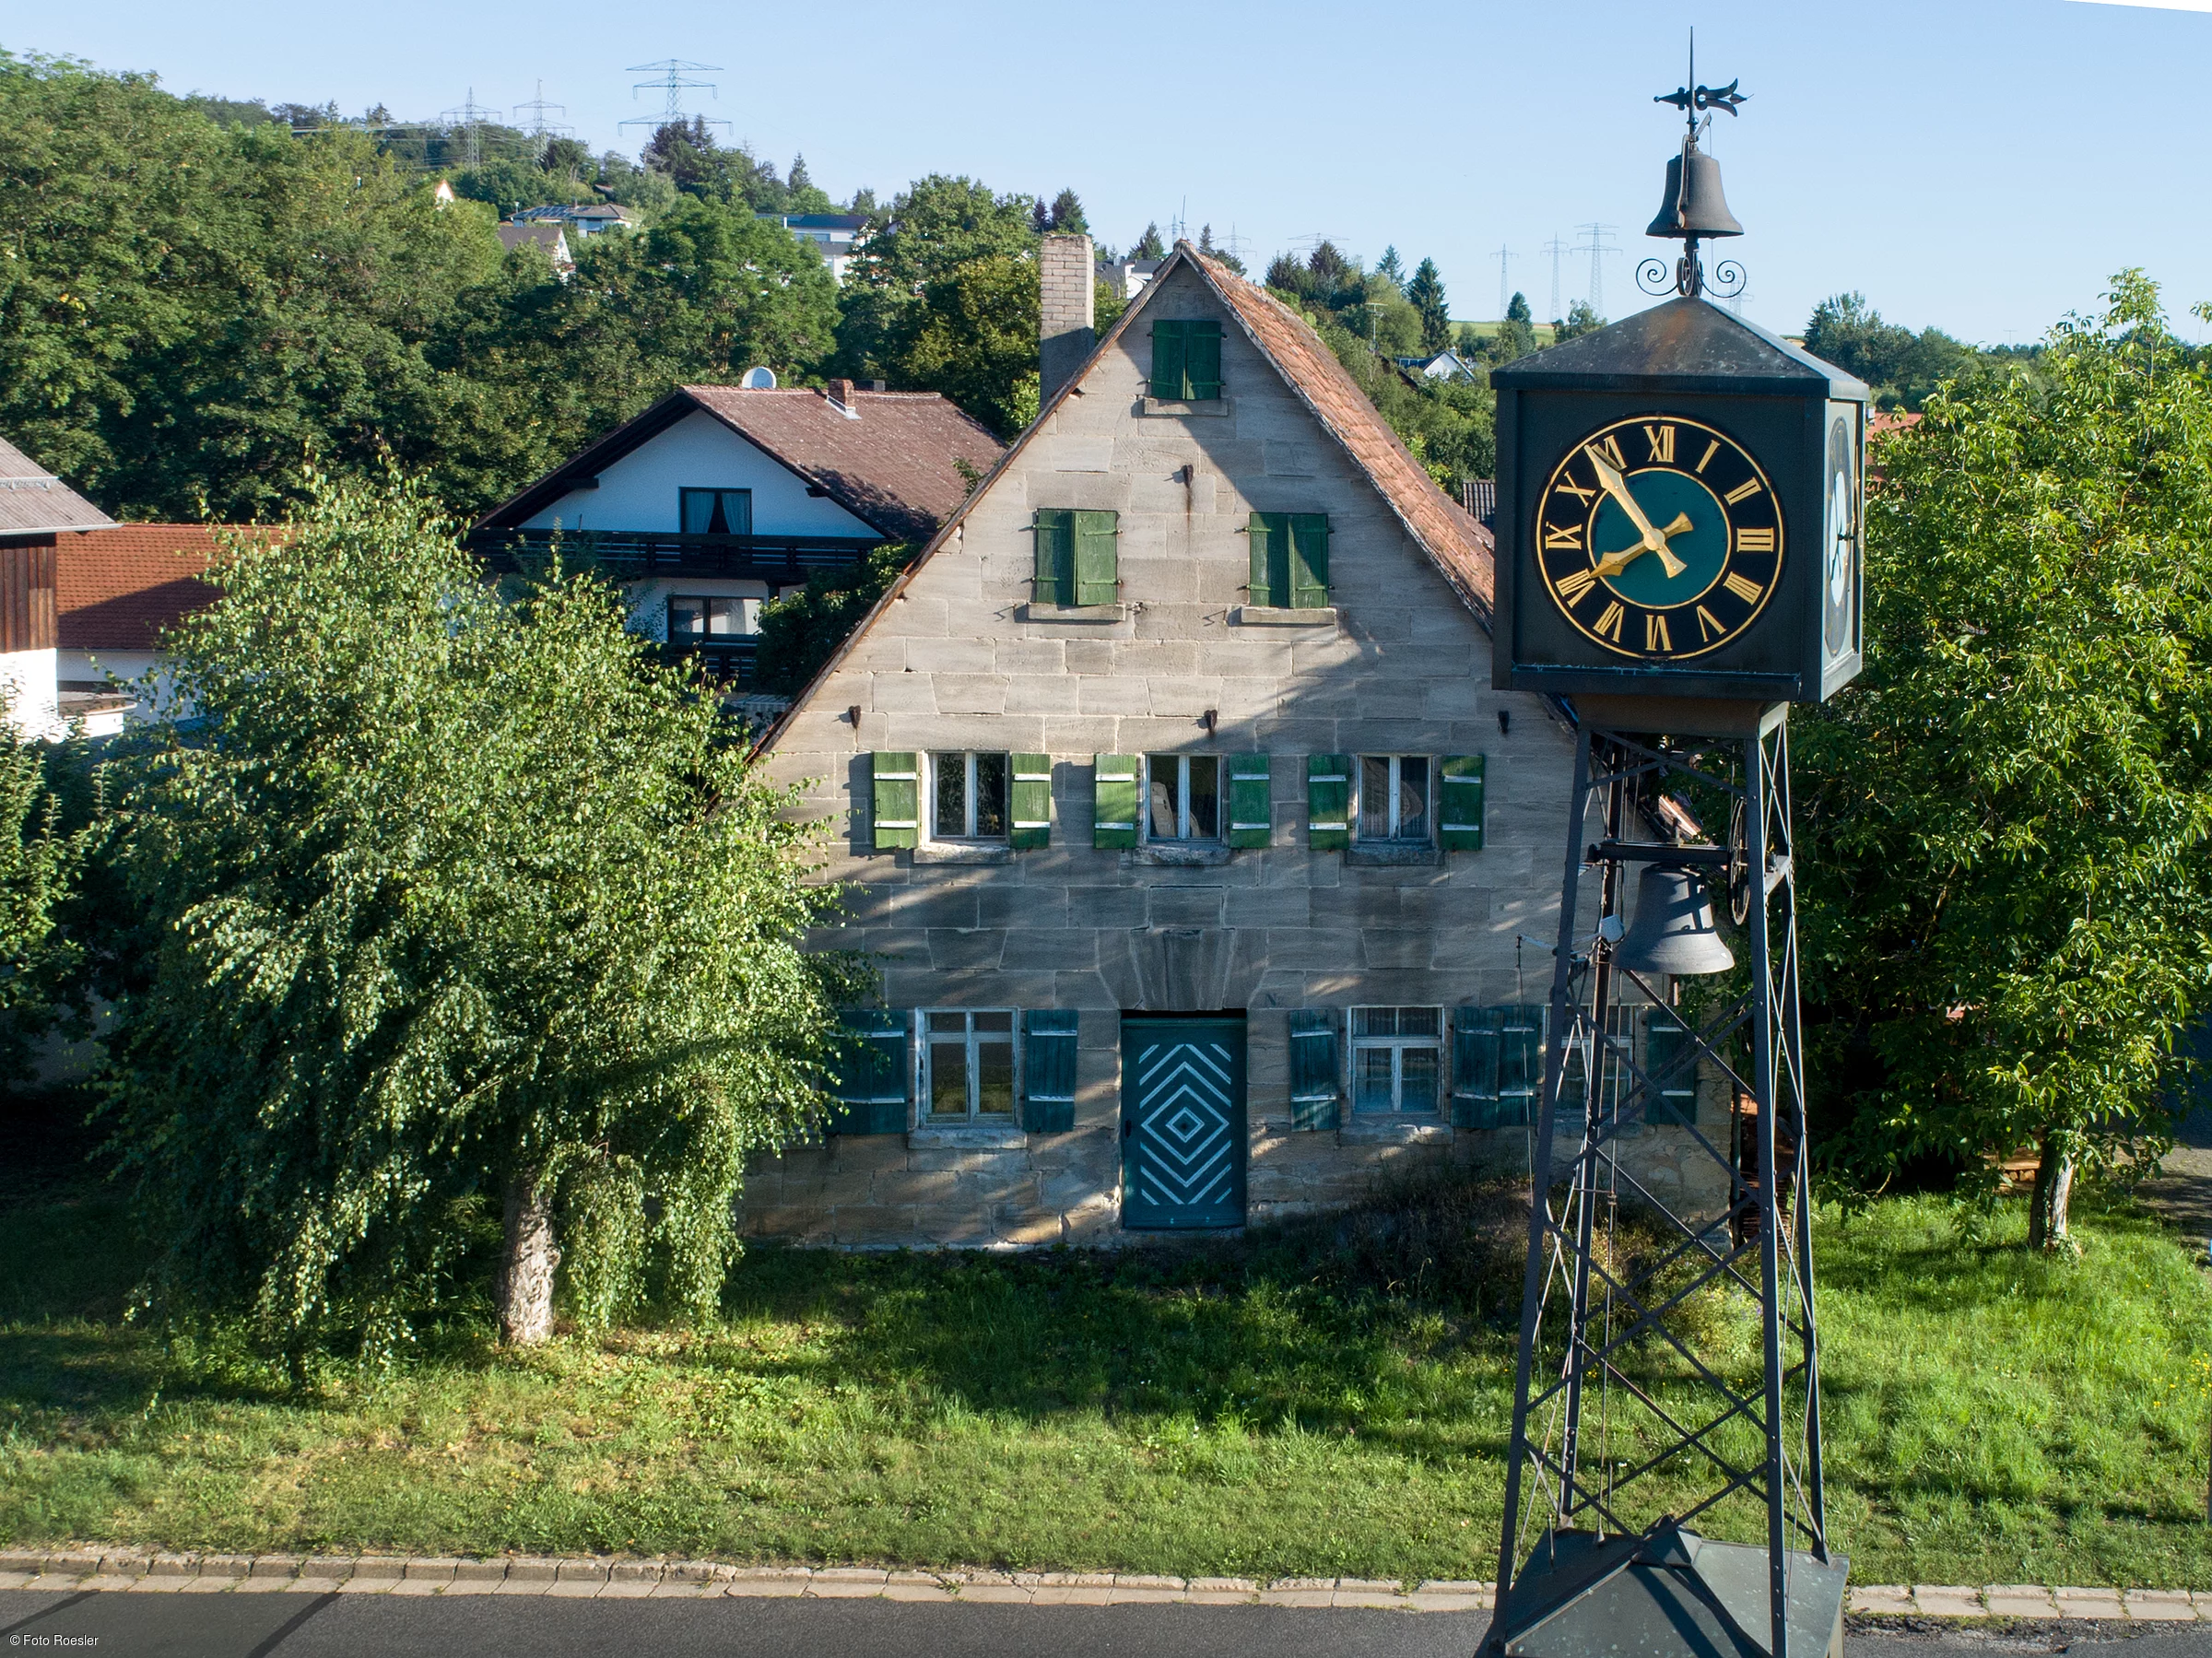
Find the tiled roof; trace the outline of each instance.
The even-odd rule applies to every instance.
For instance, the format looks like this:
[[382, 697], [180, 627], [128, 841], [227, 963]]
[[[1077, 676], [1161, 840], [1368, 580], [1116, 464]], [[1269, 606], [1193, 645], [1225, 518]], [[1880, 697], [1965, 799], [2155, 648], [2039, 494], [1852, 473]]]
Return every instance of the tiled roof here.
[[925, 539], [963, 502], [970, 486], [955, 461], [964, 461], [979, 474], [995, 464], [1005, 448], [990, 432], [938, 394], [844, 391], [844, 413], [821, 392], [700, 385], [681, 388], [687, 394], [798, 475], [827, 491], [830, 499], [883, 532], [904, 539]]
[[265, 526], [152, 523], [111, 526], [62, 539], [56, 556], [57, 643], [62, 649], [137, 651], [156, 649], [161, 633], [188, 613], [214, 601], [218, 592], [198, 577], [218, 555], [218, 535], [267, 533]]
[[11, 444], [0, 439], [0, 535], [41, 534], [67, 530], [82, 530], [112, 524], [112, 520]]
[[1394, 512], [1487, 628], [1491, 621], [1495, 596], [1493, 541], [1489, 532], [1444, 494], [1413, 457], [1327, 346], [1303, 321], [1273, 297], [1180, 241], [1174, 257], [1189, 261], [1225, 300], [1254, 344], [1282, 372], [1287, 382], [1367, 474]]
[[538, 221], [524, 223], [503, 223], [496, 227], [498, 236], [503, 246], [511, 250], [527, 243], [542, 246], [558, 262], [569, 258], [564, 230], [560, 223]]
[[713, 416], [841, 506], [892, 540], [925, 540], [959, 506], [969, 490], [959, 462], [980, 473], [996, 464], [1005, 449], [994, 435], [937, 394], [846, 391], [841, 406], [818, 390], [683, 386], [482, 518], [478, 530], [518, 527], [586, 479], [631, 453], [696, 409]]

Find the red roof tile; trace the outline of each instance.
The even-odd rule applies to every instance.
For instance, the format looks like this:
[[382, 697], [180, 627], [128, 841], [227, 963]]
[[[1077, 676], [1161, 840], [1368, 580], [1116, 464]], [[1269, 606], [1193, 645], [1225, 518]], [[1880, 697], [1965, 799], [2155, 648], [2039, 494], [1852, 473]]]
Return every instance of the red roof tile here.
[[153, 523], [121, 525], [62, 538], [56, 549], [57, 644], [63, 649], [135, 651], [156, 649], [160, 633], [188, 613], [213, 601], [217, 591], [197, 577], [218, 555], [217, 535], [255, 526]]

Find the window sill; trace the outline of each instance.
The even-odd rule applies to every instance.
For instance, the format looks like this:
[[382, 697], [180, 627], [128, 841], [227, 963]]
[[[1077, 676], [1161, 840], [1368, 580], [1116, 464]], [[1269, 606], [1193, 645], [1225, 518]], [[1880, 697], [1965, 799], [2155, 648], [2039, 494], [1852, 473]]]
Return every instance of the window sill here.
[[1077, 624], [1121, 623], [1128, 618], [1128, 606], [1122, 603], [1096, 606], [1063, 606], [1028, 602], [1017, 608], [1017, 619], [1031, 623], [1067, 623]]
[[1226, 397], [1191, 401], [1156, 399], [1147, 395], [1141, 399], [1138, 412], [1141, 416], [1155, 417], [1192, 416], [1198, 417], [1226, 417], [1231, 413], [1231, 400]]
[[969, 1124], [946, 1124], [931, 1126], [916, 1126], [907, 1135], [910, 1148], [1022, 1149], [1029, 1145], [1029, 1135], [1017, 1125]]
[[1230, 861], [1232, 849], [1222, 843], [1147, 842], [1130, 851], [1130, 863], [1135, 865], [1178, 867], [1215, 867], [1227, 864]]
[[1348, 1114], [1338, 1134], [1341, 1142], [1380, 1144], [1449, 1144], [1454, 1132], [1447, 1122], [1426, 1114], [1408, 1118], [1394, 1113]]
[[1441, 853], [1433, 843], [1356, 842], [1346, 851], [1346, 864], [1355, 866], [1380, 867], [1431, 866], [1441, 864]]
[[1338, 627], [1339, 616], [1336, 607], [1300, 608], [1246, 606], [1231, 607], [1229, 623], [1232, 626], [1257, 626], [1314, 628], [1325, 627], [1333, 630]]
[[918, 865], [963, 864], [974, 865], [1008, 864], [1013, 861], [1013, 850], [1009, 844], [978, 844], [956, 842], [933, 841], [921, 843], [912, 849], [912, 862]]

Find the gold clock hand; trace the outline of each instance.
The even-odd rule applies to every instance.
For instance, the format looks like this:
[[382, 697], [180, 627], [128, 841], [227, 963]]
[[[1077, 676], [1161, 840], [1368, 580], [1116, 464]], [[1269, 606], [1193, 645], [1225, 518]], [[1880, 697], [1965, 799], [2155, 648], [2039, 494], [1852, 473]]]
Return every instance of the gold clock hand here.
[[1669, 580], [1678, 575], [1688, 567], [1667, 547], [1667, 538], [1694, 527], [1687, 513], [1678, 512], [1675, 520], [1668, 524], [1653, 532], [1657, 546], [1641, 542], [1632, 547], [1604, 556], [1594, 568], [1594, 573], [1601, 577], [1618, 573], [1647, 551], [1657, 551]]
[[1614, 499], [1639, 532], [1646, 547], [1653, 547], [1655, 542], [1664, 545], [1641, 506], [1627, 488], [1623, 475], [1609, 464], [1594, 447], [1585, 445], [1584, 452], [1590, 460], [1605, 491]]

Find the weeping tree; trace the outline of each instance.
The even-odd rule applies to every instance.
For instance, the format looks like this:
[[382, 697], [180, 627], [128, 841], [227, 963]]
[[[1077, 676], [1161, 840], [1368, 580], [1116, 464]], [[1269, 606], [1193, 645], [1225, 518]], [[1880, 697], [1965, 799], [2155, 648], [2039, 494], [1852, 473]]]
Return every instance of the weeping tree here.
[[2206, 1009], [2212, 969], [2212, 398], [2202, 359], [2168, 331], [2154, 285], [2132, 271], [2118, 277], [2102, 317], [2070, 320], [2051, 333], [2041, 375], [1937, 390], [1918, 426], [1878, 441], [1873, 461], [1885, 476], [1867, 508], [1867, 670], [1856, 687], [1795, 731], [1800, 825], [1808, 841], [1806, 982], [1824, 1076], [1847, 1079], [1840, 1108], [1856, 1120], [1829, 1143], [1870, 1184], [1914, 1156], [1935, 1155], [1988, 1178], [1991, 1157], [2034, 1149], [2030, 1245], [2068, 1248], [2068, 1202], [2077, 1173], [2130, 1155], [2136, 1168], [2167, 1143], [2177, 1037]]
[[850, 964], [799, 948], [832, 896], [807, 883], [807, 843], [755, 779], [711, 694], [623, 629], [618, 594], [594, 579], [554, 571], [505, 594], [491, 589], [418, 488], [394, 478], [373, 486], [315, 482], [312, 508], [284, 543], [243, 541], [213, 577], [223, 595], [174, 636], [174, 718], [144, 752], [118, 763], [119, 858], [159, 945], [149, 984], [124, 998], [112, 1047], [112, 1146], [136, 1182], [141, 1218], [162, 1246], [153, 1293], [249, 1300], [265, 1330], [295, 1348], [350, 1330], [372, 1348], [403, 1335], [413, 1315], [490, 1283], [503, 1340], [535, 1343], [552, 1333], [557, 1285], [579, 1323], [604, 1325], [649, 1297], [709, 1309], [736, 1252], [732, 1207], [748, 1152], [806, 1134], [823, 1107], [816, 1078], [836, 1062], [833, 1005], [853, 989]]

